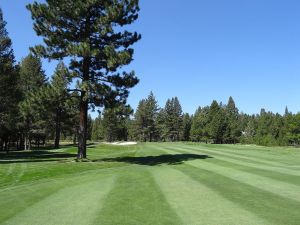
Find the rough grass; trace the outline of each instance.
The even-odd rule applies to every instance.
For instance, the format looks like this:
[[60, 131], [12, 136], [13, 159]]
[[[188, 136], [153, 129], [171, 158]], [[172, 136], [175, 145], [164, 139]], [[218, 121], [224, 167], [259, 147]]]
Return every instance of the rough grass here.
[[85, 162], [75, 163], [76, 148], [70, 147], [64, 148], [60, 150], [13, 152], [8, 155], [0, 153], [0, 224], [10, 224], [14, 225], [23, 224], [88, 224], [164, 224], [245, 225], [267, 224], [272, 225], [300, 225], [300, 150], [289, 148], [272, 148], [253, 146], [231, 145], [209, 145], [189, 143], [149, 143], [132, 146], [90, 145], [88, 151], [89, 159]]

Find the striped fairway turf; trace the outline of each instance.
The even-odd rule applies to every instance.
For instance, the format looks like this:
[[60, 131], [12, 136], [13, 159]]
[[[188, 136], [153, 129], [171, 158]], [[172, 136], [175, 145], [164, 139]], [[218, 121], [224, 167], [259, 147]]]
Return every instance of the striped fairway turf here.
[[210, 145], [190, 143], [147, 143], [134, 146], [118, 146], [102, 145], [90, 146], [88, 153], [90, 159], [86, 162], [77, 163], [73, 161], [76, 148], [66, 148], [56, 151], [12, 153], [8, 156], [0, 153], [0, 224], [13, 225], [35, 225], [80, 224], [84, 225], [105, 224], [172, 224], [235, 225], [300, 225], [300, 150], [291, 148], [272, 148], [253, 146], [231, 145]]

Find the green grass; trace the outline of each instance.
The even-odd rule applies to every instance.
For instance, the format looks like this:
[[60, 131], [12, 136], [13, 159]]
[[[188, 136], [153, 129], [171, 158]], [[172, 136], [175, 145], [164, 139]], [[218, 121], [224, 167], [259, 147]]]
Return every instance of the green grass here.
[[67, 147], [60, 150], [13, 152], [8, 155], [0, 152], [0, 224], [23, 225], [82, 224], [86, 225], [107, 224], [161, 224], [246, 225], [300, 225], [300, 150], [291, 148], [273, 148], [254, 146], [230, 145], [209, 145], [190, 143], [148, 143], [130, 146], [90, 145], [88, 151], [89, 160], [79, 163], [75, 162], [76, 148]]

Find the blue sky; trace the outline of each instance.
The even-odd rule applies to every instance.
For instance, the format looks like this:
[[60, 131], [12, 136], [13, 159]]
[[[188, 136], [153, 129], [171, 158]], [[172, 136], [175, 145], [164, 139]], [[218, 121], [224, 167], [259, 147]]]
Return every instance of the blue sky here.
[[[138, 86], [132, 89], [128, 102], [135, 108], [139, 100], [147, 96], [152, 89], [162, 107], [167, 99], [177, 95], [185, 112], [193, 113], [198, 106], [209, 105], [213, 99], [226, 103], [229, 96], [233, 96], [240, 110], [247, 113], [257, 113], [262, 108], [276, 112], [283, 113], [286, 105], [293, 112], [300, 111], [300, 0], [151, 0], [140, 0], [141, 11], [139, 20], [128, 29], [139, 31], [142, 35], [142, 39], [135, 47], [135, 60], [129, 67], [134, 69], [141, 80]], [[16, 59], [19, 60], [28, 54], [28, 47], [41, 42], [32, 29], [32, 23], [29, 12], [25, 9], [25, 5], [34, 1], [26, 0], [1, 0], [0, 6], [3, 10], [5, 19], [8, 23], [7, 28], [12, 39]], [[55, 64], [45, 61], [43, 66], [48, 76], [52, 74]]]

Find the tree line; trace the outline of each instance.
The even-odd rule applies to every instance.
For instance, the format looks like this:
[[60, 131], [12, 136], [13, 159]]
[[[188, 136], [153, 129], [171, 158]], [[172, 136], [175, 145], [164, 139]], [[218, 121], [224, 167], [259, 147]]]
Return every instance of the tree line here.
[[27, 149], [31, 149], [32, 145], [40, 146], [45, 144], [47, 138], [55, 141], [54, 147], [58, 149], [61, 136], [67, 137], [75, 135], [78, 128], [77, 120], [78, 114], [78, 100], [77, 96], [73, 96], [66, 91], [71, 81], [67, 79], [69, 72], [68, 68], [61, 62], [58, 64], [54, 73], [50, 80], [47, 79], [45, 73], [42, 68], [42, 62], [39, 58], [31, 54], [24, 58], [18, 63], [15, 62], [10, 39], [3, 39], [7, 34], [4, 28], [5, 24], [3, 21], [2, 13], [0, 10], [0, 41], [1, 45], [0, 58], [0, 108], [0, 150], [19, 149], [17, 150]]
[[179, 99], [175, 97], [168, 99], [164, 107], [161, 109], [152, 91], [148, 97], [140, 101], [135, 112], [132, 109], [123, 107], [107, 110], [100, 114], [97, 118], [92, 121], [92, 127], [91, 136], [92, 140], [118, 141], [127, 140], [146, 142], [154, 142], [167, 141], [171, 142], [180, 141], [188, 141], [221, 144], [234, 144], [238, 143], [249, 144], [254, 144], [270, 146], [285, 146], [289, 145], [298, 146], [300, 143], [300, 113], [293, 114], [286, 108], [284, 115], [272, 113], [262, 109], [260, 113], [251, 115], [240, 112], [235, 103], [233, 98], [229, 97], [228, 102], [225, 104], [213, 100], [210, 106], [200, 107], [192, 115], [183, 112]]

